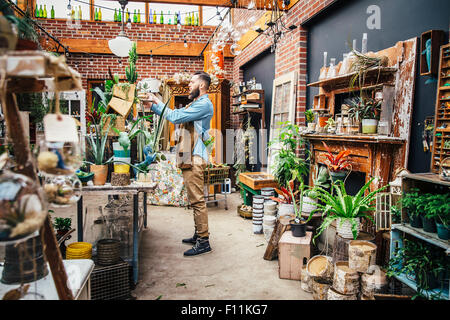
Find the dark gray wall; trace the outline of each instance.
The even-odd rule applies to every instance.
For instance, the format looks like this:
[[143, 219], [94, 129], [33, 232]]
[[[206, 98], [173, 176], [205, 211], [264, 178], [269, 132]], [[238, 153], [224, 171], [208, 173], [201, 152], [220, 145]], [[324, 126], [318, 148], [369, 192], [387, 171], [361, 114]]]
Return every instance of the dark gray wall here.
[[[323, 62], [323, 52], [328, 51], [328, 58], [335, 57], [337, 62], [342, 61], [342, 54], [349, 51], [348, 42], [352, 44], [352, 39], [357, 39], [357, 49], [361, 51], [361, 41], [363, 32], [368, 34], [368, 51], [378, 51], [393, 46], [396, 42], [418, 37], [424, 32], [432, 29], [445, 30], [447, 41], [450, 19], [450, 0], [345, 0], [339, 2], [321, 15], [309, 21], [305, 26], [309, 30], [308, 41], [308, 82], [317, 81]], [[409, 153], [408, 169], [413, 172], [430, 172], [431, 152], [424, 153], [422, 143], [422, 134], [424, 118], [428, 116], [434, 116], [435, 108], [437, 83], [425, 84], [428, 77], [420, 76], [419, 59], [417, 59], [417, 71], [414, 104], [411, 131], [411, 141]], [[370, 5], [378, 5], [381, 10], [381, 29], [368, 30], [366, 21], [369, 16], [366, 11]], [[308, 107], [312, 106], [313, 96], [319, 93], [317, 88], [307, 88], [307, 99]]]

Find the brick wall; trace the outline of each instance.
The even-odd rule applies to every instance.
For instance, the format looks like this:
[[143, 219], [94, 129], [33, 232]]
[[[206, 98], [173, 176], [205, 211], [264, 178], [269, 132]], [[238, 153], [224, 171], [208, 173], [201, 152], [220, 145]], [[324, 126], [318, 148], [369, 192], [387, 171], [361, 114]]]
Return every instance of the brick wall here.
[[[305, 124], [304, 114], [306, 107], [306, 86], [307, 64], [307, 31], [300, 28], [300, 23], [313, 16], [336, 0], [299, 0], [289, 11], [286, 18], [286, 27], [295, 24], [298, 28], [292, 32], [292, 39], [279, 47], [275, 53], [275, 76], [276, 78], [282, 75], [293, 71], [297, 71], [297, 88], [296, 114], [295, 118], [297, 124]], [[268, 43], [265, 36], [260, 35], [234, 59], [233, 70], [233, 81], [242, 81], [243, 77], [242, 66], [266, 50], [270, 48], [270, 43]], [[235, 19], [234, 24], [243, 16], [239, 11], [236, 15], [239, 19]], [[238, 123], [237, 119], [234, 119], [234, 124]]]
[[[206, 43], [215, 27], [204, 26], [200, 27], [183, 26], [179, 32], [176, 26], [163, 25], [133, 24], [131, 30], [125, 31], [132, 41], [170, 41], [183, 43], [185, 33], [191, 32], [187, 37], [187, 41], [191, 43]], [[193, 72], [203, 70], [204, 64], [203, 57], [175, 56], [159, 56], [153, 55], [153, 62], [150, 55], [139, 55], [137, 64], [138, 80], [150, 77], [159, 79], [164, 76], [171, 76], [175, 73], [184, 71]], [[125, 78], [125, 68], [127, 64], [127, 58], [119, 58], [111, 54], [98, 54], [92, 55], [81, 53], [71, 53], [67, 59], [69, 65], [81, 73], [83, 81], [83, 87], [86, 91], [88, 79], [106, 79], [110, 67], [112, 74], [116, 73]], [[113, 38], [120, 32], [120, 27], [117, 23], [109, 22], [97, 22], [81, 21], [81, 29], [74, 29], [63, 20], [38, 19], [40, 24], [51, 34], [60, 39], [70, 38], [75, 39], [89, 39], [108, 40]], [[232, 79], [233, 58], [224, 58], [225, 78]]]

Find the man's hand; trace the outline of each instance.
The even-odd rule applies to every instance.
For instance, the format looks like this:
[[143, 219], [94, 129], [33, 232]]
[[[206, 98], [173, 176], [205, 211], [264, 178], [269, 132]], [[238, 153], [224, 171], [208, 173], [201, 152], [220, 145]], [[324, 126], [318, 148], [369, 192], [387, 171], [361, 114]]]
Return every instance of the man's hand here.
[[157, 104], [161, 103], [160, 99], [158, 99], [153, 93], [149, 93], [147, 94], [143, 94], [138, 97], [141, 99], [142, 99], [143, 104], [146, 108], [147, 107], [151, 108], [152, 104]]

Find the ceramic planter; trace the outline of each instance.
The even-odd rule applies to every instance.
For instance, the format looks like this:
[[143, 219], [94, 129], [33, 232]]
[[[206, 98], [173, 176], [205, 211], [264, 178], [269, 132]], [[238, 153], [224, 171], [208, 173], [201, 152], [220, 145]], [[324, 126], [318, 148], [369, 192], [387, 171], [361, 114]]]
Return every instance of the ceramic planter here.
[[425, 217], [426, 216], [421, 216], [422, 221], [423, 229], [425, 232], [434, 233], [436, 233], [436, 224], [434, 219], [430, 219]]
[[278, 214], [280, 217], [283, 216], [294, 214], [295, 214], [294, 207], [294, 206], [295, 205], [291, 204], [282, 203], [279, 205]]
[[339, 180], [342, 181], [344, 181], [345, 178], [347, 173], [345, 171], [341, 171], [337, 172], [329, 171], [330, 177], [333, 182], [335, 182]]
[[[341, 220], [339, 217], [336, 222], [336, 228], [337, 232], [342, 238], [349, 239], [354, 239], [351, 227], [351, 223], [349, 219], [345, 219], [343, 222]], [[360, 218], [354, 218], [357, 222], [357, 235], [358, 237], [360, 226]], [[342, 222], [342, 225], [341, 226], [341, 222]]]
[[411, 227], [417, 228], [421, 228], [423, 227], [422, 220], [420, 217], [420, 215], [414, 215], [409, 214], [409, 218]]
[[363, 119], [362, 122], [362, 133], [367, 134], [376, 134], [377, 132], [378, 120], [374, 119]]
[[94, 175], [93, 181], [94, 185], [103, 185], [106, 183], [108, 171], [108, 166], [106, 165], [92, 165], [91, 164], [90, 169], [92, 173], [93, 171]]
[[304, 221], [300, 221], [300, 223], [296, 223], [294, 219], [290, 221], [290, 223], [292, 234], [295, 237], [302, 237], [306, 236], [306, 224]]
[[440, 239], [444, 240], [448, 240], [450, 235], [450, 229], [449, 227], [437, 222], [436, 221], [437, 234]]
[[305, 213], [310, 213], [314, 210], [317, 209], [317, 205], [311, 203], [317, 203], [317, 199], [313, 199], [309, 197], [303, 196], [303, 200], [302, 212]]
[[307, 128], [309, 131], [315, 131], [315, 128], [316, 124], [314, 123], [308, 123]]

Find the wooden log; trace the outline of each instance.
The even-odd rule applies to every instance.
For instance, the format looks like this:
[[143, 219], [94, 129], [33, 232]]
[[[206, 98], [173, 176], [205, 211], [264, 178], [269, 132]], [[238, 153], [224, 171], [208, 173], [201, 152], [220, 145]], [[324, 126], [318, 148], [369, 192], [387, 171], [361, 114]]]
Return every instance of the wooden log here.
[[330, 287], [327, 292], [327, 300], [357, 300], [357, 298], [356, 294], [343, 294]]
[[349, 244], [349, 267], [359, 272], [363, 272], [364, 273], [368, 272], [370, 266], [376, 264], [376, 252], [377, 246], [371, 242], [358, 240], [352, 240]]
[[361, 293], [364, 295], [373, 297], [375, 293], [383, 293], [386, 291], [388, 284], [385, 272], [381, 270], [377, 267], [375, 271], [371, 274], [366, 273], [361, 275]]
[[331, 282], [321, 279], [312, 279], [312, 287], [313, 299], [316, 300], [327, 300], [327, 296], [328, 290], [331, 286]]
[[118, 173], [112, 172], [111, 175], [111, 185], [114, 186], [126, 186], [130, 184], [130, 173]]
[[[348, 248], [349, 242], [353, 240], [351, 239], [346, 239], [337, 234], [336, 235], [334, 243], [332, 256], [333, 260], [333, 264], [334, 263], [338, 261], [347, 261], [348, 259]], [[358, 236], [356, 240], [362, 240], [371, 242], [375, 244], [375, 236], [374, 236], [369, 233], [361, 231]]]
[[306, 266], [304, 266], [301, 271], [301, 289], [306, 292], [311, 293], [312, 291], [312, 279], [309, 275], [307, 271]]
[[358, 293], [359, 289], [360, 281], [359, 283], [360, 277], [358, 272], [354, 270], [349, 268], [348, 262], [341, 261], [335, 263], [334, 271], [333, 284], [333, 289], [342, 294], [347, 295], [353, 295]]
[[266, 249], [264, 256], [264, 260], [269, 260], [269, 261], [273, 260], [277, 257], [278, 253], [278, 243], [281, 238], [281, 237], [286, 230], [289, 225], [289, 220], [285, 218], [281, 217], [281, 218], [277, 220], [269, 242]]
[[320, 255], [318, 255], [313, 257], [308, 261], [307, 266], [307, 271], [309, 275], [315, 279], [321, 279], [327, 281], [332, 282], [333, 276], [333, 272], [334, 268], [331, 257]]

